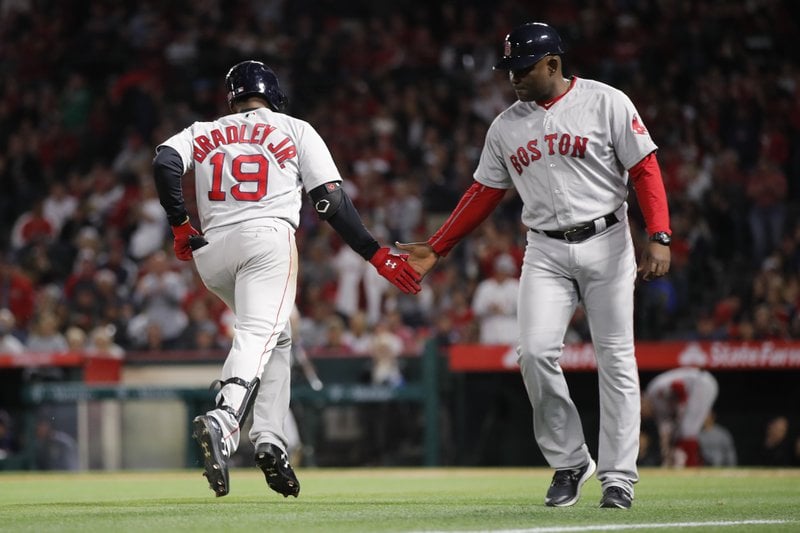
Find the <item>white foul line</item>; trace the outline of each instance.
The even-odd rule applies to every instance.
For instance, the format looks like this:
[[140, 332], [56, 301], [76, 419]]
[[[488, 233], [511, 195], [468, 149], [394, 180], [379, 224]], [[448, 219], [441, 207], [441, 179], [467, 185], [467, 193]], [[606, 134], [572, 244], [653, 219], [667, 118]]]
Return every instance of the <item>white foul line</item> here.
[[[793, 522], [788, 520], [743, 520], [739, 521], [724, 521], [690, 522], [657, 523], [627, 524], [590, 525], [584, 526], [559, 526], [524, 529], [489, 530], [493, 533], [566, 533], [575, 532], [608, 531], [666, 528], [716, 527], [727, 527], [747, 525], [766, 525], [783, 524]], [[450, 531], [446, 532], [427, 531], [424, 533], [481, 533], [488, 530], [471, 530], [462, 532]]]

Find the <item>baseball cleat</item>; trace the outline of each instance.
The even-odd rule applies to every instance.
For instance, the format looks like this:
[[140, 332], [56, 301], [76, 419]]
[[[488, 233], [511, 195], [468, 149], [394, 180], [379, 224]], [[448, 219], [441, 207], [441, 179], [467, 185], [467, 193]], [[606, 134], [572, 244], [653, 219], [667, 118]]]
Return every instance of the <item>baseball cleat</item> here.
[[193, 422], [193, 438], [199, 443], [204, 463], [204, 475], [207, 479], [210, 487], [217, 497], [226, 496], [229, 491], [229, 475], [227, 462], [228, 458], [223, 445], [222, 431], [217, 421], [212, 417], [203, 415], [195, 418]]
[[265, 475], [266, 481], [269, 487], [285, 497], [292, 496], [297, 497], [300, 490], [299, 482], [288, 460], [287, 454], [274, 444], [266, 443], [258, 444], [255, 455], [255, 463], [262, 470]]
[[631, 496], [623, 489], [617, 486], [609, 486], [604, 492], [600, 504], [600, 508], [612, 508], [629, 509], [631, 508], [632, 500]]
[[573, 505], [579, 500], [581, 488], [586, 481], [590, 478], [595, 471], [596, 465], [594, 461], [590, 458], [588, 463], [580, 468], [572, 469], [565, 469], [557, 470], [554, 475], [545, 499], [545, 505], [553, 507], [565, 507]]

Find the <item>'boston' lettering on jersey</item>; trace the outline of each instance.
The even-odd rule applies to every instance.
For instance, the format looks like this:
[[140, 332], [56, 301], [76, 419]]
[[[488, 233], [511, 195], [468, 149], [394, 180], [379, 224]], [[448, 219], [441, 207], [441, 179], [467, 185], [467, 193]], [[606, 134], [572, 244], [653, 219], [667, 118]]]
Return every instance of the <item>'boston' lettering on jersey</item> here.
[[[249, 124], [234, 125], [228, 126], [223, 129], [217, 128], [211, 130], [210, 137], [205, 135], [198, 135], [194, 140], [193, 157], [198, 163], [202, 163], [209, 153], [221, 145], [238, 143], [249, 144], [264, 144], [267, 138], [276, 128], [268, 124], [262, 123], [254, 123], [251, 130]], [[286, 138], [276, 145], [271, 143], [267, 145], [267, 149], [276, 156], [279, 164], [283, 167], [283, 161], [296, 155], [296, 148], [289, 138]]]
[[585, 158], [586, 149], [589, 138], [575, 135], [552, 133], [544, 136], [544, 146], [540, 149], [538, 145], [538, 139], [533, 139], [528, 142], [527, 145], [518, 147], [515, 154], [509, 156], [512, 165], [519, 175], [523, 172], [523, 166], [526, 167], [532, 162], [541, 159], [543, 155], [542, 150], [546, 151], [548, 155], [555, 155], [557, 150], [560, 155], [581, 158]]

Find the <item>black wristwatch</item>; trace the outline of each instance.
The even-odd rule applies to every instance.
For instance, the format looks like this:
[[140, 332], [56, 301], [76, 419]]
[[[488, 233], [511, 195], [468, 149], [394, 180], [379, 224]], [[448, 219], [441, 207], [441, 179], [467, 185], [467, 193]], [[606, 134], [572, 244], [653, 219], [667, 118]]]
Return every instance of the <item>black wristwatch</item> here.
[[651, 235], [649, 241], [656, 242], [662, 245], [667, 246], [671, 245], [671, 236], [666, 232], [660, 231], [662, 232], [657, 232]]

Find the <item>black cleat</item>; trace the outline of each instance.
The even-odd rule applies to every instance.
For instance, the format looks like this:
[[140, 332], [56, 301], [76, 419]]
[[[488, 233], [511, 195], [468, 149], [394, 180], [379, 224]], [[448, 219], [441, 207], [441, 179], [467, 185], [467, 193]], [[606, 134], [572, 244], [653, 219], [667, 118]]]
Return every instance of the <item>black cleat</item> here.
[[255, 464], [264, 472], [267, 484], [273, 490], [281, 494], [285, 497], [292, 496], [297, 497], [300, 490], [299, 482], [292, 468], [289, 463], [287, 454], [278, 447], [273, 444], [267, 443], [263, 443], [257, 446], [255, 457]]
[[573, 505], [579, 500], [582, 485], [590, 478], [595, 471], [596, 465], [594, 461], [590, 458], [588, 463], [582, 467], [574, 469], [565, 469], [557, 470], [554, 475], [545, 499], [545, 505], [553, 507], [565, 507]]
[[207, 478], [210, 487], [218, 498], [229, 493], [229, 475], [227, 462], [228, 458], [223, 450], [223, 440], [221, 428], [218, 423], [213, 417], [202, 415], [195, 418], [193, 422], [193, 437], [201, 447], [205, 470], [203, 475]]
[[609, 508], [630, 509], [632, 504], [632, 498], [625, 490], [617, 486], [609, 486], [604, 492], [600, 504], [600, 508]]

